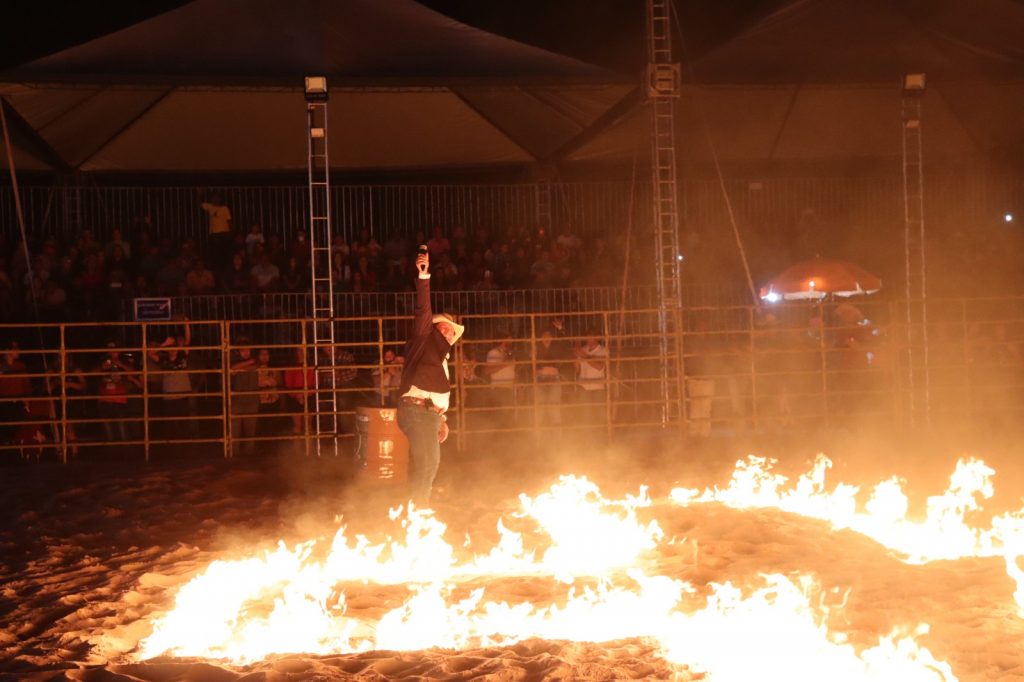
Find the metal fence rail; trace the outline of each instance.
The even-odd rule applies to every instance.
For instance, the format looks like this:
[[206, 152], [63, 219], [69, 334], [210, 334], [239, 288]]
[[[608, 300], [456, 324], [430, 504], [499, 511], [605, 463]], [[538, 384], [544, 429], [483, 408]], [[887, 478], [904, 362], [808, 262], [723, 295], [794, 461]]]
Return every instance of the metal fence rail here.
[[[191, 451], [231, 454], [277, 443], [309, 452], [309, 411], [302, 383], [317, 363], [311, 352], [306, 318], [158, 323], [10, 325], [0, 327], [3, 338], [20, 340], [21, 350], [7, 349], [0, 381], [0, 452], [20, 452], [24, 457], [58, 451], [66, 460], [81, 451], [118, 447], [175, 457]], [[682, 336], [684, 377], [671, 393], [669, 410], [692, 437], [781, 430], [902, 426], [910, 422], [911, 393], [919, 388], [908, 384], [907, 339], [916, 338], [902, 323], [901, 303], [866, 298], [860, 301], [777, 305], [759, 309], [744, 305], [682, 309], [675, 327]], [[453, 358], [452, 430], [460, 447], [477, 447], [499, 432], [544, 439], [575, 432], [605, 437], [629, 430], [660, 425], [657, 310], [622, 306], [611, 309], [463, 315], [467, 331]], [[936, 428], [981, 428], [1016, 434], [1024, 407], [1024, 298], [930, 300], [929, 305], [929, 417]], [[336, 361], [325, 364], [339, 397], [343, 439], [352, 438], [355, 407], [394, 400], [393, 385], [380, 380], [401, 368], [386, 358], [386, 351], [401, 352], [412, 319], [407, 315], [348, 316], [335, 318]], [[592, 342], [610, 352], [605, 377], [587, 387], [579, 373], [578, 348]], [[246, 349], [256, 357], [266, 351], [268, 381], [246, 388], [238, 384], [233, 366]], [[563, 345], [555, 378], [538, 371], [538, 349], [548, 331]], [[512, 372], [500, 386], [488, 377], [489, 354], [503, 341]]]
[[[434, 305], [439, 310], [463, 314], [571, 312], [575, 311], [650, 308], [658, 306], [654, 287], [601, 287], [479, 291], [438, 291], [433, 294]], [[309, 293], [274, 293], [266, 294], [216, 295], [175, 297], [171, 299], [173, 313], [195, 320], [247, 320], [308, 317], [311, 313]], [[394, 315], [413, 314], [415, 292], [341, 292], [335, 294], [334, 309], [345, 316]], [[750, 297], [742, 287], [721, 285], [688, 285], [683, 289], [683, 305], [690, 307], [698, 307], [744, 304]], [[126, 299], [121, 302], [120, 320], [133, 319], [133, 300]]]
[[[614, 234], [629, 221], [630, 185], [613, 181], [608, 183], [555, 183], [552, 193], [552, 225], [538, 225], [536, 185], [527, 183], [446, 185], [434, 184], [370, 185], [344, 185], [332, 187], [332, 226], [350, 243], [365, 229], [381, 241], [394, 233], [411, 237], [420, 229], [428, 236], [435, 225], [448, 230], [460, 226], [472, 232], [486, 230], [491, 234], [505, 234], [523, 229], [570, 229], [578, 235]], [[286, 240], [308, 227], [307, 190], [301, 186], [137, 187], [68, 186], [23, 186], [22, 193], [27, 223], [34, 233], [70, 237], [87, 228], [102, 239], [114, 228], [150, 229], [154, 237], [193, 238], [202, 243], [207, 235], [207, 216], [198, 206], [203, 197], [219, 196], [231, 210], [235, 229], [247, 229], [251, 223], [260, 223], [267, 234], [280, 234]], [[16, 222], [11, 192], [1, 192], [0, 197], [0, 229], [14, 237]]]
[[[418, 229], [428, 234], [435, 225], [449, 230], [459, 225], [471, 232], [487, 230], [491, 235], [521, 229], [568, 229], [579, 235], [614, 235], [623, 232], [626, 224], [649, 225], [649, 186], [619, 181], [601, 182], [559, 182], [551, 184], [551, 225], [538, 226], [537, 185], [529, 183], [501, 184], [412, 184], [344, 185], [332, 187], [333, 226], [349, 242], [365, 228], [381, 241], [394, 233], [412, 237]], [[146, 224], [156, 237], [205, 239], [207, 229], [206, 215], [199, 207], [200, 196], [218, 194], [231, 209], [236, 228], [244, 229], [253, 222], [287, 239], [306, 227], [308, 194], [303, 186], [268, 186], [166, 187], [31, 185], [22, 187], [22, 201], [31, 234], [70, 237], [87, 228], [103, 240], [114, 227], [131, 228]], [[726, 180], [725, 187], [741, 225], [790, 226], [809, 208], [820, 220], [876, 229], [899, 222], [901, 188], [898, 175], [878, 174], [862, 176], [832, 175], [757, 178], [746, 175]], [[930, 215], [953, 224], [989, 222], [1024, 205], [1024, 176], [968, 168], [964, 171], [936, 173], [925, 178]], [[721, 187], [715, 178], [685, 177], [680, 182], [684, 224], [702, 227], [727, 224], [728, 217]], [[11, 239], [17, 234], [13, 197], [7, 184], [0, 193], [0, 232]]]

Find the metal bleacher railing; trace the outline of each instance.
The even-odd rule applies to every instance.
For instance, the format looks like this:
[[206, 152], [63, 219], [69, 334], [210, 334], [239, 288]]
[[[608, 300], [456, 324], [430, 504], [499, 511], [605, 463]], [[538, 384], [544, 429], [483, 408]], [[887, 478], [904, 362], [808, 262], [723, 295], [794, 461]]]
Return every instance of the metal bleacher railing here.
[[[436, 309], [463, 314], [495, 314], [536, 312], [555, 313], [603, 310], [648, 308], [657, 307], [656, 290], [652, 286], [590, 287], [472, 291], [438, 291], [433, 294]], [[177, 314], [195, 320], [249, 320], [283, 318], [302, 318], [310, 315], [310, 295], [305, 293], [222, 294], [172, 297], [171, 308]], [[414, 292], [383, 292], [335, 293], [335, 310], [346, 316], [411, 315], [414, 307]], [[703, 307], [744, 304], [750, 296], [741, 288], [733, 286], [692, 284], [683, 287], [683, 304], [689, 307]], [[129, 321], [133, 316], [133, 300], [126, 299], [121, 302], [120, 319]]]
[[[218, 454], [228, 456], [288, 448], [308, 454], [311, 437], [308, 396], [314, 364], [305, 318], [156, 323], [5, 325], [0, 332], [21, 346], [4, 348], [0, 378], [0, 453], [69, 458], [100, 453], [164, 458]], [[907, 329], [901, 325], [900, 301], [866, 300], [818, 304], [694, 307], [681, 310], [673, 328], [682, 338], [684, 378], [670, 398], [674, 424], [690, 436], [812, 430], [824, 428], [897, 427], [908, 422], [913, 386], [907, 382]], [[498, 433], [568, 443], [577, 436], [605, 438], [632, 431], [660, 428], [657, 311], [653, 308], [619, 308], [557, 313], [464, 314], [467, 333], [453, 357], [452, 441], [460, 448], [477, 448]], [[932, 423], [944, 427], [1016, 429], [1024, 403], [1024, 298], [929, 300], [929, 407]], [[392, 402], [398, 365], [387, 351], [400, 355], [411, 318], [403, 315], [338, 316], [334, 360], [318, 362], [338, 397], [342, 440], [353, 443], [355, 408]], [[586, 386], [578, 371], [577, 348], [592, 339], [609, 351], [604, 377]], [[561, 320], [555, 373], [540, 371], [538, 350], [556, 318]], [[504, 341], [511, 372], [495, 383], [488, 370], [488, 353]]]
[[[333, 226], [349, 242], [365, 228], [380, 240], [396, 232], [410, 237], [416, 229], [464, 227], [471, 232], [483, 229], [494, 235], [524, 228], [536, 229], [537, 193], [535, 184], [413, 184], [339, 185], [332, 187]], [[133, 232], [148, 228], [154, 238], [207, 238], [207, 216], [198, 206], [196, 186], [97, 186], [39, 185], [30, 183], [22, 187], [22, 202], [27, 223], [38, 233], [66, 238], [88, 228], [102, 240], [115, 226]], [[740, 223], [750, 225], [795, 220], [809, 207], [822, 219], [841, 216], [852, 225], [899, 225], [901, 218], [902, 190], [898, 174], [850, 176], [845, 172], [833, 175], [813, 173], [790, 177], [734, 177], [725, 184]], [[551, 182], [550, 230], [568, 229], [578, 236], [615, 234], [631, 221], [638, 225], [650, 224], [649, 184], [634, 186], [624, 181], [584, 182]], [[983, 222], [1017, 204], [1024, 179], [1020, 175], [961, 167], [924, 178], [933, 216], [948, 217], [955, 224]], [[308, 229], [307, 190], [305, 184], [206, 187], [210, 193], [217, 192], [231, 209], [234, 224], [243, 229], [255, 221], [288, 240], [299, 230]], [[679, 181], [684, 218], [687, 225], [718, 225], [728, 220], [717, 177], [682, 177]], [[16, 225], [12, 196], [0, 193], [0, 232]]]

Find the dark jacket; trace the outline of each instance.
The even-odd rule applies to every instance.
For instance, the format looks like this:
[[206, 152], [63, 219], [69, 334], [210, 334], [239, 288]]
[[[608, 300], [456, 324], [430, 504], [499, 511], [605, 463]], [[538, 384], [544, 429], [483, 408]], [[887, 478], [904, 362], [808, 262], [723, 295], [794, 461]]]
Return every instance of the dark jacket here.
[[405, 358], [399, 395], [404, 395], [412, 385], [422, 390], [434, 393], [448, 393], [451, 389], [451, 384], [443, 369], [443, 362], [451, 350], [451, 346], [432, 322], [433, 315], [430, 300], [430, 279], [416, 278], [416, 301], [413, 333], [406, 343], [403, 354]]

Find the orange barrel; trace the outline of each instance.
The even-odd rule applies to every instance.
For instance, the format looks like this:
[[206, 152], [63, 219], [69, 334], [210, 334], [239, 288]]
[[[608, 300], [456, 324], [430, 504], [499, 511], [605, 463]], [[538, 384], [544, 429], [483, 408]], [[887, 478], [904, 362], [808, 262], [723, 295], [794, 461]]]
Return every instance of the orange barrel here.
[[370, 482], [389, 483], [404, 483], [408, 477], [409, 446], [407, 439], [398, 427], [397, 420], [397, 410], [393, 408], [358, 407], [356, 416], [357, 436], [356, 460], [360, 470], [359, 474], [360, 478]]

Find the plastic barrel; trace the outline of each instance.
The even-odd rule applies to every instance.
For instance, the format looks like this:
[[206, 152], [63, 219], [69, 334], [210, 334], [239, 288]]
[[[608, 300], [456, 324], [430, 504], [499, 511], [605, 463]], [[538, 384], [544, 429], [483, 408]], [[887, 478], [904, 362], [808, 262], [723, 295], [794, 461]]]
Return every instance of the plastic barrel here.
[[408, 477], [409, 444], [406, 438], [399, 428], [397, 422], [397, 409], [391, 408], [358, 407], [356, 417], [358, 441], [356, 453], [360, 479], [370, 482], [389, 483], [405, 483]]

